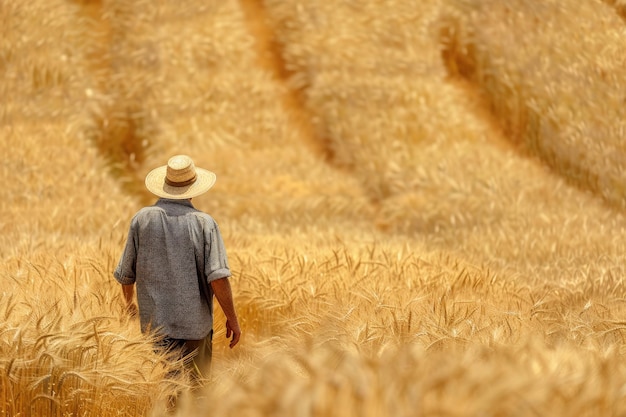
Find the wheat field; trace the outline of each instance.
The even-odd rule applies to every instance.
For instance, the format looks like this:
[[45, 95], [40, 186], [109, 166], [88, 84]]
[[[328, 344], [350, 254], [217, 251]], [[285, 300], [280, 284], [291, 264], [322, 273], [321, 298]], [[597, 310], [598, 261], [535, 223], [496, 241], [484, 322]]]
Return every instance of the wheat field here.
[[[0, 218], [0, 416], [451, 416], [626, 416], [626, 289], [625, 285], [626, 209], [626, 23], [622, 0], [348, 0], [299, 2], [292, 0], [130, 0], [0, 0], [0, 139], [2, 146]], [[192, 393], [182, 364], [153, 349], [154, 336], [141, 334], [137, 319], [125, 314], [121, 290], [111, 275], [123, 247], [132, 214], [155, 199], [142, 187], [145, 174], [178, 152], [191, 155], [197, 165], [217, 172], [217, 186], [193, 202], [218, 220], [233, 272], [232, 284], [243, 335], [236, 349], [227, 349], [222, 312], [216, 307], [213, 370], [207, 385]], [[177, 410], [168, 413], [165, 401], [174, 393], [182, 394]]]

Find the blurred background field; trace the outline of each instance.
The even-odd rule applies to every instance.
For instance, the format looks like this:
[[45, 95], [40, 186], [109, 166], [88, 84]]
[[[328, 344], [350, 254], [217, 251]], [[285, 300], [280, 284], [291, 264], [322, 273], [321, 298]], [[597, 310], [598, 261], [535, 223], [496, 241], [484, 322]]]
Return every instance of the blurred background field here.
[[217, 308], [212, 380], [195, 400], [183, 400], [176, 415], [219, 416], [618, 416], [626, 413], [626, 289], [624, 285], [626, 165], [626, 25], [621, 1], [370, 0], [356, 1], [226, 0], [222, 1], [12, 0], [0, 2], [0, 140], [3, 146], [0, 240], [0, 415], [67, 416], [165, 416], [164, 401], [173, 392], [187, 389], [186, 375], [168, 379], [168, 371], [181, 365], [152, 350], [152, 342], [123, 311], [121, 291], [112, 276], [133, 212], [155, 200], [143, 188], [144, 175], [176, 153], [186, 153], [219, 176], [216, 187], [193, 203], [216, 218], [224, 235], [234, 276], [232, 282], [244, 335], [236, 350], [226, 348], [222, 315]]

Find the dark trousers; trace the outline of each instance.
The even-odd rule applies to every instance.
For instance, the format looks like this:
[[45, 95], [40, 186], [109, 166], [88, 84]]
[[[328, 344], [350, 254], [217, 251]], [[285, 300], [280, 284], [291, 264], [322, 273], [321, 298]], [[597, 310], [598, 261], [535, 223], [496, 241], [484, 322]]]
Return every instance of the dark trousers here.
[[177, 352], [183, 360], [186, 366], [190, 371], [193, 379], [195, 383], [200, 383], [208, 378], [210, 371], [212, 356], [212, 338], [213, 332], [212, 329], [208, 336], [203, 339], [197, 340], [189, 340], [166, 337], [160, 340], [157, 344], [157, 348], [166, 350], [172, 352]]

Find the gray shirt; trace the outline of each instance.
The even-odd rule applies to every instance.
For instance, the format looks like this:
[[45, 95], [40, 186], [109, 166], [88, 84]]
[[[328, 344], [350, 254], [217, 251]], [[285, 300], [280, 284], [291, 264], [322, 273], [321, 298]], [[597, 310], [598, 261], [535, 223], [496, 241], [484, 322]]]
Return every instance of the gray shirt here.
[[155, 205], [141, 209], [132, 219], [126, 246], [113, 276], [122, 284], [136, 284], [138, 305], [142, 332], [154, 330], [172, 338], [192, 340], [205, 338], [213, 328], [213, 293], [209, 284], [209, 301], [202, 293], [198, 279], [204, 279], [209, 283], [214, 280], [231, 276], [224, 245], [218, 226], [211, 216], [196, 209], [189, 200], [179, 200], [159, 199]]

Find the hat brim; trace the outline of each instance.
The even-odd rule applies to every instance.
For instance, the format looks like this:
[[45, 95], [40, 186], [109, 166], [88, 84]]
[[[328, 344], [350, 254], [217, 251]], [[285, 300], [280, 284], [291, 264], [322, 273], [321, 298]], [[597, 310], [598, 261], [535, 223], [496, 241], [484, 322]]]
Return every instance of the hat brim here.
[[150, 171], [145, 178], [145, 186], [149, 191], [159, 197], [171, 199], [189, 199], [200, 195], [212, 188], [216, 181], [216, 174], [210, 171], [200, 168], [195, 168], [197, 177], [195, 182], [187, 186], [181, 187], [170, 186], [165, 182], [167, 166], [161, 166]]

